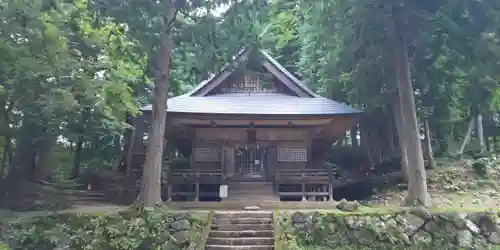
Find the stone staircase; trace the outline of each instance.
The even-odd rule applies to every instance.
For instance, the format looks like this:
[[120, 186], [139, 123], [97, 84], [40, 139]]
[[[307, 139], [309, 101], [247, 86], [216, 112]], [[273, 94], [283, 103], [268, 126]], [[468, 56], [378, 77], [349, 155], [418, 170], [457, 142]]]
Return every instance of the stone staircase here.
[[273, 183], [269, 182], [235, 182], [229, 184], [228, 191], [228, 198], [225, 200], [232, 201], [277, 201], [279, 200], [275, 194], [274, 187]]
[[272, 216], [272, 212], [250, 211], [243, 212], [219, 212], [215, 214], [212, 223], [212, 227], [206, 242], [206, 250], [274, 250], [274, 234]]

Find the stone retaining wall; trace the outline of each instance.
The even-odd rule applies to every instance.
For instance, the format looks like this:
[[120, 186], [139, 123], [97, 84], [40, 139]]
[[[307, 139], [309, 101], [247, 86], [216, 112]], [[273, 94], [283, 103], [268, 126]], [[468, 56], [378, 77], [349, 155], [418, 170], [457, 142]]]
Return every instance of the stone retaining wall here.
[[500, 248], [500, 226], [499, 213], [493, 212], [469, 213], [431, 213], [424, 209], [414, 209], [403, 211], [393, 212], [384, 214], [378, 213], [303, 213], [299, 212], [283, 214], [280, 218], [280, 222], [284, 230], [282, 241], [290, 245], [314, 246], [332, 249], [347, 245], [372, 248], [377, 247], [384, 249], [401, 249], [406, 246], [432, 247], [432, 249], [475, 249], [492, 249], [496, 246]]
[[70, 249], [86, 249], [90, 250], [111, 249], [119, 250], [124, 249], [192, 249], [198, 238], [199, 233], [204, 226], [205, 221], [188, 213], [170, 213], [160, 209], [149, 211], [125, 211], [104, 215], [63, 213], [54, 215], [34, 217], [4, 224], [0, 221], [0, 246], [4, 243], [12, 249], [32, 249], [36, 250], [53, 249], [63, 250]]

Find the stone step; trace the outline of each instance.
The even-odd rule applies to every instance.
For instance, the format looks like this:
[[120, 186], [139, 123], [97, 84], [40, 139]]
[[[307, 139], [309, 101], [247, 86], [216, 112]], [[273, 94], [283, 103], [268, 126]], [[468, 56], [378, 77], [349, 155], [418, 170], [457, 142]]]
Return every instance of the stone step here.
[[207, 244], [210, 245], [230, 245], [235, 246], [235, 245], [239, 246], [244, 245], [270, 245], [274, 244], [274, 238], [266, 237], [261, 237], [239, 238], [233, 238], [213, 237], [209, 237], [207, 240]]
[[225, 231], [247, 231], [251, 230], [260, 231], [273, 230], [273, 225], [271, 224], [232, 224], [216, 225], [212, 224], [211, 228], [212, 230]]
[[217, 213], [214, 215], [214, 219], [222, 219], [241, 218], [272, 218], [272, 213], [268, 212], [262, 212], [259, 211], [255, 212], [231, 212], [221, 213]]
[[212, 222], [212, 224], [219, 225], [238, 224], [272, 224], [272, 218], [250, 218], [246, 217], [248, 218], [214, 218]]
[[263, 245], [257, 246], [253, 245], [243, 246], [245, 245], [237, 246], [217, 245], [206, 245], [206, 250], [275, 250], [274, 245]]
[[274, 231], [272, 230], [252, 230], [232, 231], [223, 231], [211, 230], [209, 234], [209, 237], [224, 237], [228, 238], [233, 237], [237, 238], [246, 237], [273, 237], [274, 235]]

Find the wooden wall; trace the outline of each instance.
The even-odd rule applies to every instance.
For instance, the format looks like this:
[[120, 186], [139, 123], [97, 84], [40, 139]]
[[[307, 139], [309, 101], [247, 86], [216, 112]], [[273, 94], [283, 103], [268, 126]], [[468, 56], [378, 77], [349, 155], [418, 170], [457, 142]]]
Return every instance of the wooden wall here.
[[[303, 169], [308, 167], [312, 161], [312, 157], [311, 150], [313, 130], [305, 128], [301, 129], [290, 128], [261, 128], [255, 129], [257, 141], [253, 144], [247, 144], [247, 129], [243, 128], [197, 128], [195, 131], [195, 140], [194, 147], [216, 147], [220, 149], [221, 155], [221, 159], [218, 163], [221, 169], [223, 169], [228, 177], [236, 175], [234, 168], [235, 160], [235, 147], [251, 147], [256, 145], [267, 149], [267, 164], [268, 168], [267, 173], [271, 179], [276, 169]], [[211, 163], [199, 162], [192, 160], [192, 164], [198, 168], [202, 168], [213, 167]], [[317, 167], [316, 161], [313, 167]]]
[[196, 141], [226, 141], [247, 142], [247, 131], [252, 130], [256, 130], [256, 137], [257, 141], [286, 141], [284, 142], [293, 141], [309, 141], [311, 132], [309, 129], [305, 129], [269, 128], [250, 129], [240, 128], [198, 128], [195, 130], [195, 134]]

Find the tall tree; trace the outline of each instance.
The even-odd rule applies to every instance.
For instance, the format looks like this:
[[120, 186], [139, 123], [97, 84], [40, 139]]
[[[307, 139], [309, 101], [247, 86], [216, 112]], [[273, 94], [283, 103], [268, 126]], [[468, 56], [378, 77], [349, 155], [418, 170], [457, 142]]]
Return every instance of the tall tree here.
[[172, 31], [172, 25], [175, 20], [178, 11], [180, 7], [180, 1], [176, 0], [172, 0], [166, 3], [164, 14], [164, 29], [161, 35], [161, 44], [158, 53], [157, 62], [154, 75], [154, 88], [152, 108], [152, 124], [148, 138], [148, 142], [145, 161], [142, 175], [140, 192], [134, 205], [147, 206], [161, 205], [162, 201], [161, 196], [161, 171], [163, 164], [163, 155], [164, 147], [167, 103], [171, 64], [171, 57], [173, 48]]
[[412, 79], [410, 71], [410, 66], [408, 61], [406, 27], [406, 17], [404, 13], [404, 5], [400, 6], [394, 6], [392, 14], [393, 16], [395, 40], [394, 41], [394, 65], [401, 108], [403, 121], [404, 133], [398, 135], [404, 138], [403, 142], [407, 153], [408, 168], [406, 172], [408, 177], [408, 192], [404, 203], [407, 205], [417, 205], [430, 206], [430, 197], [427, 188], [427, 183], [421, 143], [419, 136], [419, 129], [415, 105], [414, 92], [412, 85]]

